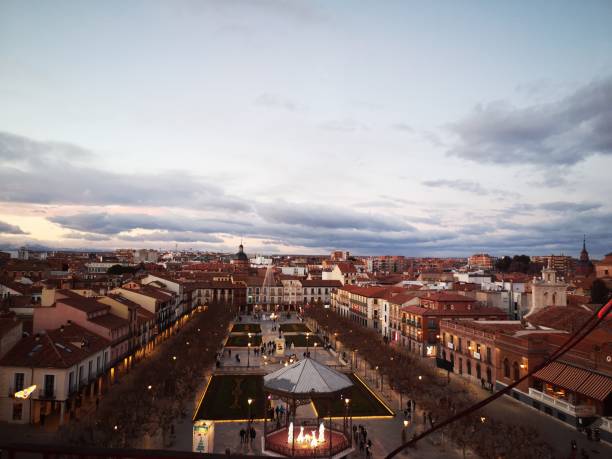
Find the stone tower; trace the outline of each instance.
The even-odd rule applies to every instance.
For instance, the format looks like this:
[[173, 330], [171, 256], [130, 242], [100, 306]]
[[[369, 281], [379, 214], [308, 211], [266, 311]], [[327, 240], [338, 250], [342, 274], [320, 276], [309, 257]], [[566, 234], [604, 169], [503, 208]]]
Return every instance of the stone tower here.
[[540, 279], [534, 278], [532, 282], [531, 309], [526, 317], [535, 312], [549, 306], [567, 306], [567, 285], [563, 280], [558, 278], [556, 271], [549, 266], [542, 270], [542, 276]]

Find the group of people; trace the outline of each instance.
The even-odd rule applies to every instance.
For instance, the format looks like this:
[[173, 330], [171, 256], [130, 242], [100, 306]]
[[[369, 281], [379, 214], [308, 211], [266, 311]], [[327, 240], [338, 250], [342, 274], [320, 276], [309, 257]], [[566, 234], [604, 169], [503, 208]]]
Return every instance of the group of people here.
[[370, 438], [369, 440], [366, 428], [360, 424], [357, 426], [353, 425], [353, 439], [355, 444], [359, 444], [359, 451], [365, 453], [365, 458], [370, 458], [372, 454], [372, 443]]
[[247, 428], [242, 428], [240, 431], [240, 440], [241, 444], [247, 444], [252, 445], [253, 441], [254, 441], [256, 436], [256, 432], [254, 428], [250, 426], [247, 426]]

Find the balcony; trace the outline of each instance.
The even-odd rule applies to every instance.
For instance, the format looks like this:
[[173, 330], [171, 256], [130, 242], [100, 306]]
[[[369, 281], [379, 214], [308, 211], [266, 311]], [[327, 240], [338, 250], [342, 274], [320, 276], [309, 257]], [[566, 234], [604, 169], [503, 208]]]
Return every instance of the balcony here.
[[529, 388], [529, 396], [534, 399], [542, 402], [548, 405], [575, 417], [587, 417], [595, 415], [595, 407], [590, 405], [574, 405], [564, 400], [558, 399], [537, 390], [533, 388]]
[[40, 400], [55, 400], [56, 396], [55, 390], [53, 389], [40, 389], [38, 392], [38, 397], [36, 397]]

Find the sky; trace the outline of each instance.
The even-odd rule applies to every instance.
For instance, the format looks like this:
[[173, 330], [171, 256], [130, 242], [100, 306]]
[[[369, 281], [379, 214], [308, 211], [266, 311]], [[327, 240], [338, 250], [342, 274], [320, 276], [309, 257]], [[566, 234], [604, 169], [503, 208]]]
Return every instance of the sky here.
[[164, 1], [4, 1], [0, 3], [0, 248], [13, 249], [24, 244], [54, 248], [175, 248], [234, 252], [242, 238], [247, 253], [326, 253], [336, 248], [363, 255], [466, 256], [476, 252], [579, 255], [584, 233], [592, 257], [601, 257], [612, 249], [612, 1], [423, 2], [401, 1], [184, 0]]

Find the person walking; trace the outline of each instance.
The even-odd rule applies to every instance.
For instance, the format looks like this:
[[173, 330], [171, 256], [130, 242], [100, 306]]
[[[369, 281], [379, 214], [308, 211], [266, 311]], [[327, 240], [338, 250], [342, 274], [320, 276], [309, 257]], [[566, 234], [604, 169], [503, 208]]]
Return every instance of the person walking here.
[[250, 441], [251, 447], [254, 441], [256, 436], [256, 432], [254, 428], [252, 427], [251, 426], [250, 433]]
[[245, 429], [241, 429], [240, 432], [240, 440], [241, 444], [245, 443], [245, 436], [246, 432]]

